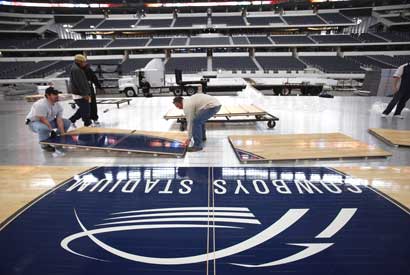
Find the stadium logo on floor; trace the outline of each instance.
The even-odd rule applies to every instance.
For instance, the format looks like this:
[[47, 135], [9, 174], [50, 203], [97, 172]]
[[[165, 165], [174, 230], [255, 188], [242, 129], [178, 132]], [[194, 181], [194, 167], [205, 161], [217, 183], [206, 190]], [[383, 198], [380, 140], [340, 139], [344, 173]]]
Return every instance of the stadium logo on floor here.
[[406, 209], [374, 189], [364, 180], [347, 176], [332, 169], [320, 167], [99, 167], [74, 176], [39, 199], [0, 227], [0, 259], [0, 274], [46, 274], [77, 275], [90, 274], [109, 275], [116, 274], [169, 275], [214, 273], [241, 275], [275, 273], [318, 275], [403, 274], [403, 270], [409, 270], [410, 240], [407, 233], [410, 226], [410, 216]]
[[[261, 224], [257, 218], [250, 212], [248, 208], [234, 207], [184, 207], [180, 208], [151, 209], [137, 210], [115, 213], [111, 213], [109, 218], [104, 219], [106, 222], [95, 225], [97, 229], [88, 230], [81, 221], [76, 211], [74, 210], [75, 218], [83, 231], [66, 237], [60, 244], [64, 249], [74, 254], [87, 258], [104, 261], [104, 260], [82, 254], [73, 250], [68, 246], [71, 242], [84, 237], [88, 237], [98, 246], [109, 253], [128, 260], [150, 264], [167, 265], [190, 264], [226, 257], [246, 251], [267, 241], [289, 228], [305, 215], [310, 209], [290, 209], [278, 220], [258, 234], [232, 246], [204, 254], [170, 258], [150, 257], [129, 253], [109, 245], [98, 238], [99, 234], [137, 230], [188, 228], [214, 228], [244, 229], [236, 224]], [[304, 247], [303, 250], [287, 257], [256, 265], [237, 263], [232, 264], [244, 267], [265, 267], [286, 264], [300, 260], [318, 253], [330, 247], [334, 243], [289, 243], [288, 245]], [[317, 238], [330, 238], [346, 225], [358, 209], [341, 209], [339, 213], [327, 227], [315, 237]], [[237, 226], [230, 226], [226, 224], [234, 224]]]

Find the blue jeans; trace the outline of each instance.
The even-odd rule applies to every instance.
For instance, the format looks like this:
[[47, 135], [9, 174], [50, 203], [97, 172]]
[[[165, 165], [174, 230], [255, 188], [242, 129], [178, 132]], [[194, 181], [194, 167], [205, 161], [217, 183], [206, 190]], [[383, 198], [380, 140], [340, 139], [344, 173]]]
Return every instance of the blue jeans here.
[[192, 123], [193, 123], [192, 128], [192, 134], [194, 141], [194, 147], [202, 148], [203, 146], [203, 140], [206, 136], [205, 124], [207, 120], [214, 116], [221, 108], [221, 106], [217, 106], [212, 108], [200, 110], [199, 112], [193, 120]]
[[[51, 131], [50, 130], [45, 124], [39, 121], [33, 121], [28, 124], [29, 127], [33, 132], [38, 134], [39, 140], [40, 141], [46, 140], [49, 136]], [[72, 123], [67, 119], [64, 119], [63, 117], [64, 129], [66, 132]], [[52, 128], [57, 128], [57, 124], [56, 120], [54, 120], [50, 122]]]

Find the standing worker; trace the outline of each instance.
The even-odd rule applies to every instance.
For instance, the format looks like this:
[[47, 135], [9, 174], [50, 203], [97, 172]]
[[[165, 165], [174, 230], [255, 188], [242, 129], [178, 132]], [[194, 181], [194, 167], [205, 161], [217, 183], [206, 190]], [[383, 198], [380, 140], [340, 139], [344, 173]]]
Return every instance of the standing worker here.
[[[62, 93], [56, 90], [52, 87], [48, 87], [45, 92], [45, 98], [37, 101], [33, 104], [29, 113], [26, 118], [26, 123], [33, 132], [38, 134], [39, 141], [43, 141], [50, 137], [54, 137], [59, 134], [63, 134], [67, 131], [71, 124], [69, 120], [62, 118], [63, 112], [63, 108], [58, 102], [58, 94]], [[49, 152], [54, 152], [55, 148], [49, 145], [41, 145], [42, 149]]]
[[[402, 119], [404, 118], [401, 113], [410, 97], [410, 63], [407, 63], [400, 66], [396, 71], [393, 77], [393, 92], [394, 94], [392, 99], [385, 110], [384, 110], [381, 117], [387, 117], [394, 107], [396, 106], [396, 109], [394, 113], [393, 117]], [[398, 85], [399, 83], [400, 81], [400, 85]]]
[[[84, 68], [84, 71], [86, 75], [87, 79], [89, 83], [91, 95], [90, 93], [91, 100], [90, 103], [90, 118], [94, 124], [95, 125], [99, 125], [98, 118], [98, 112], [96, 98], [96, 92], [97, 88], [99, 91], [103, 89], [102, 88], [97, 76], [96, 76], [95, 72], [91, 69], [91, 67], [89, 63], [88, 62]], [[95, 90], [94, 88], [95, 85]]]
[[70, 121], [74, 124], [78, 119], [82, 118], [85, 127], [91, 126], [90, 111], [90, 97], [91, 93], [90, 88], [84, 69], [87, 64], [85, 56], [78, 54], [74, 58], [74, 63], [71, 68], [70, 73], [70, 86], [73, 98], [73, 99], [78, 106], [79, 107], [75, 114], [71, 116]]
[[203, 143], [206, 139], [206, 132], [205, 125], [206, 121], [212, 117], [220, 110], [221, 106], [220, 102], [215, 98], [209, 95], [201, 93], [197, 93], [186, 99], [180, 96], [175, 97], [173, 100], [174, 105], [179, 109], [183, 109], [187, 121], [188, 139], [184, 142], [185, 146], [189, 145], [192, 137], [194, 139], [194, 143], [192, 147], [188, 147], [187, 152], [194, 152], [199, 151], [203, 149]]

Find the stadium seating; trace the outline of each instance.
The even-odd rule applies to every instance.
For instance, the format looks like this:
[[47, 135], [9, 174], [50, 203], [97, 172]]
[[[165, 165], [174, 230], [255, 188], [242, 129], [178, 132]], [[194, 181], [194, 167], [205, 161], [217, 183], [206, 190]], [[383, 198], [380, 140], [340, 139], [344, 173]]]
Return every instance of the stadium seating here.
[[246, 36], [233, 36], [232, 39], [234, 45], [248, 45], [249, 43], [249, 41]]
[[58, 72], [65, 72], [69, 70], [73, 63], [73, 61], [56, 61], [49, 66], [28, 74], [23, 77], [26, 78], [44, 78], [51, 75], [52, 74]]
[[152, 47], [161, 46], [169, 46], [170, 42], [171, 42], [172, 38], [153, 38], [148, 45], [148, 46]]
[[190, 45], [230, 45], [229, 37], [191, 37], [190, 41]]
[[401, 33], [395, 32], [378, 32], [377, 35], [388, 41], [395, 42], [401, 42], [406, 41], [406, 42], [410, 41], [410, 38], [408, 34]]
[[390, 69], [395, 67], [379, 61], [367, 56], [347, 56], [349, 57], [344, 57], [346, 58], [360, 64], [361, 65], [365, 67], [369, 67], [373, 69]]
[[88, 18], [82, 20], [75, 25], [74, 24], [73, 29], [86, 29], [95, 28], [104, 20], [101, 18]]
[[45, 49], [58, 48], [69, 48], [70, 46], [75, 40], [71, 39], [58, 39], [50, 43], [40, 46], [39, 48]]
[[271, 16], [267, 17], [247, 17], [247, 20], [250, 25], [260, 25], [260, 26], [272, 24], [284, 24], [284, 23], [279, 16]]
[[311, 40], [308, 36], [304, 35], [276, 35], [274, 36], [270, 36], [271, 40], [276, 44], [314, 44], [315, 42]]
[[188, 38], [186, 37], [175, 37], [171, 42], [171, 46], [181, 46], [186, 45]]
[[106, 47], [112, 48], [110, 47], [142, 47], [146, 45], [149, 40], [148, 38], [119, 38], [114, 40]]
[[329, 24], [350, 24], [354, 22], [351, 20], [339, 13], [319, 13], [318, 15]]
[[90, 39], [86, 40], [82, 39], [83, 40], [77, 40], [70, 44], [70, 47], [75, 48], [99, 48], [104, 47], [109, 43], [111, 42], [111, 39]]
[[141, 68], [144, 68], [147, 63], [152, 59], [150, 58], [139, 58], [137, 59], [129, 59], [125, 61], [121, 64], [121, 71], [122, 75], [133, 75], [134, 71]]
[[315, 41], [321, 44], [330, 44], [349, 43], [359, 43], [361, 42], [349, 35], [311, 35], [310, 38], [311, 38]]
[[335, 56], [301, 56], [300, 59], [307, 64], [327, 73], [364, 73], [364, 70], [360, 69], [360, 65], [348, 59]]
[[142, 20], [138, 22], [137, 27], [140, 28], [159, 28], [170, 27], [171, 23], [172, 23], [173, 19], [140, 19]]
[[245, 56], [240, 56], [238, 57], [213, 57], [212, 63], [213, 71], [223, 70], [228, 71], [239, 71], [254, 70], [258, 70], [258, 68], [254, 62], [251, 57]]
[[251, 44], [261, 44], [272, 45], [272, 43], [269, 39], [268, 37], [264, 36], [248, 36], [248, 39]]
[[381, 43], [386, 42], [386, 40], [376, 36], [370, 33], [361, 33], [363, 34], [354, 35], [352, 36], [356, 39], [366, 43]]
[[176, 57], [174, 58], [170, 58], [165, 65], [166, 71], [166, 73], [172, 74], [175, 72], [175, 68], [183, 71], [183, 73], [196, 73], [202, 71], [206, 71], [207, 69], [207, 58], [205, 57]]
[[122, 20], [114, 19], [109, 19], [111, 20], [106, 20], [98, 26], [98, 29], [114, 29], [127, 28], [131, 28], [135, 27], [137, 20], [138, 19], [120, 19]]
[[283, 16], [282, 18], [290, 25], [316, 25], [318, 24], [323, 25], [327, 23], [325, 22], [317, 16], [315, 15], [306, 15], [302, 16]]
[[175, 22], [173, 26], [174, 27], [191, 27], [197, 25], [207, 25], [208, 18], [206, 17], [178, 17]]
[[214, 16], [211, 18], [213, 26], [214, 25], [218, 25], [237, 26], [241, 26], [246, 25], [244, 20], [242, 16]]
[[291, 56], [257, 56], [255, 58], [265, 71], [270, 71], [268, 70], [277, 71], [282, 70], [289, 71], [294, 70], [298, 71], [306, 69], [306, 65], [301, 62], [296, 58]]

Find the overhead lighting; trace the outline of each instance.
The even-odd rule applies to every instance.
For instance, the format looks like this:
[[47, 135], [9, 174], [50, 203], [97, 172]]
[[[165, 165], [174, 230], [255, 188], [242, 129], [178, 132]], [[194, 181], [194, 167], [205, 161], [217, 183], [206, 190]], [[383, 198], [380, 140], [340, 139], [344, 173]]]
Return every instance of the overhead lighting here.
[[45, 3], [29, 2], [7, 1], [0, 1], [0, 5], [9, 6], [33, 7], [54, 8], [105, 8], [120, 7], [125, 5], [123, 4], [104, 3], [96, 4], [83, 4], [61, 3]]
[[145, 6], [149, 8], [160, 8], [165, 7], [165, 8], [188, 7], [206, 7], [229, 6], [251, 6], [270, 5], [282, 3], [287, 2], [289, 2], [289, 0], [273, 0], [269, 1], [232, 1], [210, 2], [196, 2], [174, 3], [146, 3]]

